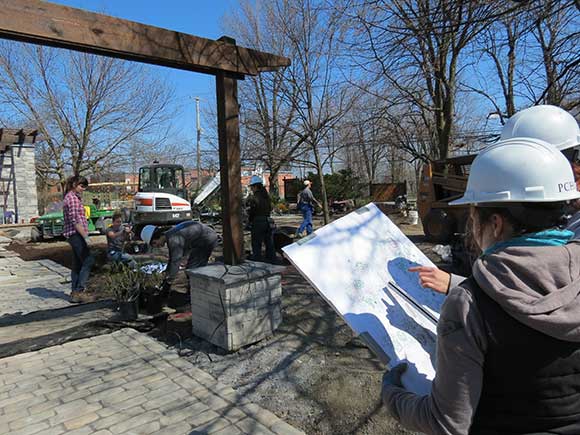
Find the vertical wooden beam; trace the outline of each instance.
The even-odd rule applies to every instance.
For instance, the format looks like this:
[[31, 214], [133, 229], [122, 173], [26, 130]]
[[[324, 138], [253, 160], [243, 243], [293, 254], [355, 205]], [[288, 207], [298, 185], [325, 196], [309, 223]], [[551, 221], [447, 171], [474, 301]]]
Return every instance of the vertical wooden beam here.
[[220, 72], [216, 76], [217, 109], [221, 188], [224, 255], [225, 263], [231, 265], [239, 264], [243, 259], [242, 198], [239, 123], [239, 110], [237, 94], [237, 80]]

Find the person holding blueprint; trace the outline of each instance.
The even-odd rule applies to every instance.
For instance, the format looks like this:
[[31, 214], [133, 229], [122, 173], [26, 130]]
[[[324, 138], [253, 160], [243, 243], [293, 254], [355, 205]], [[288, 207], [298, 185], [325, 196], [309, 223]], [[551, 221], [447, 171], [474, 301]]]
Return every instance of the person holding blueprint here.
[[569, 163], [557, 149], [544, 141], [528, 138], [516, 138], [502, 141], [483, 150], [473, 162], [465, 195], [454, 204], [470, 204], [471, 229], [475, 241], [483, 253], [474, 263], [472, 276], [450, 291], [443, 305], [437, 326], [436, 373], [430, 394], [421, 396], [403, 389], [400, 378], [406, 369], [405, 362], [396, 366], [383, 377], [382, 399], [391, 414], [407, 428], [428, 434], [528, 434], [535, 433], [580, 434], [580, 242], [572, 240], [573, 232], [559, 229], [568, 203], [580, 198]]
[[[518, 137], [525, 137], [539, 139], [547, 142], [562, 152], [569, 162], [574, 172], [577, 186], [580, 182], [580, 129], [576, 120], [572, 114], [559, 107], [550, 105], [537, 105], [520, 111], [510, 118], [502, 129], [501, 140], [512, 139]], [[419, 266], [408, 270], [412, 272], [417, 272], [422, 286], [444, 294], [448, 292], [450, 288], [457, 286], [466, 278], [462, 276], [448, 273], [435, 267], [425, 267]], [[580, 211], [576, 205], [569, 210], [573, 215], [567, 224], [567, 229], [575, 233], [574, 239], [580, 239]]]

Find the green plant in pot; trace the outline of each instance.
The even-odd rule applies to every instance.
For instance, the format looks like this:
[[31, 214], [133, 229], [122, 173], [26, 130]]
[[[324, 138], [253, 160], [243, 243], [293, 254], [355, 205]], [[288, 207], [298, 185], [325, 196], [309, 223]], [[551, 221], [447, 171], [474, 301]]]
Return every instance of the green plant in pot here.
[[142, 287], [140, 295], [140, 302], [145, 309], [147, 313], [152, 315], [160, 313], [163, 307], [163, 297], [161, 293], [161, 289], [163, 282], [164, 274], [159, 272], [153, 272], [151, 273], [143, 273], [142, 283]]
[[136, 320], [138, 315], [138, 305], [139, 295], [143, 285], [143, 273], [138, 270], [133, 270], [125, 265], [121, 264], [113, 266], [110, 274], [104, 277], [105, 285], [106, 290], [113, 295], [118, 304], [120, 315], [123, 320]]

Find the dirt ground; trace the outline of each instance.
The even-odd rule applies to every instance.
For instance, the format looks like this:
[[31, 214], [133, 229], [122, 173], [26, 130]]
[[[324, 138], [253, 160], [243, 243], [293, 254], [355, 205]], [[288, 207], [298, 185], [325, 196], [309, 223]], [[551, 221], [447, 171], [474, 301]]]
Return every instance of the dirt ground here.
[[[385, 368], [351, 331], [342, 320], [292, 266], [288, 265], [283, 275], [283, 322], [273, 336], [230, 355], [202, 340], [192, 336], [189, 318], [162, 323], [152, 334], [180, 350], [181, 355], [211, 374], [223, 383], [230, 385], [250, 400], [271, 411], [291, 424], [310, 434], [410, 434], [389, 417], [380, 403], [380, 381]], [[11, 249], [20, 253], [23, 259], [50, 258], [70, 268], [70, 248], [64, 239], [41, 243], [12, 244]], [[97, 262], [89, 287], [98, 292], [105, 254], [106, 241], [104, 236], [93, 236], [92, 240], [97, 254]], [[421, 227], [401, 224], [401, 229], [435, 262], [441, 261], [431, 250], [433, 245], [424, 241]], [[176, 284], [171, 303], [182, 311], [187, 310], [188, 295], [186, 294], [184, 273], [180, 273], [180, 278]], [[300, 219], [297, 215], [277, 218], [278, 225], [298, 226]], [[218, 248], [214, 254], [219, 259], [221, 252]], [[390, 217], [397, 222], [398, 216], [394, 215]], [[322, 225], [317, 218], [315, 227]]]

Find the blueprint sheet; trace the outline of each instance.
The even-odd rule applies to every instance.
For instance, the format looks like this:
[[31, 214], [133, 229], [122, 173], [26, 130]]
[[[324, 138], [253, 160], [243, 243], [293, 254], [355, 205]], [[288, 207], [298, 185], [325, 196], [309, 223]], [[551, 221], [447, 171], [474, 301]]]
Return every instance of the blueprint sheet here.
[[389, 366], [392, 367], [401, 361], [408, 361], [409, 367], [402, 380], [406, 388], [419, 394], [428, 394], [435, 371], [436, 322], [445, 296], [419, 286], [418, 273], [408, 272], [408, 268], [417, 265], [433, 266], [432, 262], [409, 240], [390, 219], [371, 203], [319, 229], [312, 235], [284, 248], [285, 255], [301, 273], [357, 334], [370, 335], [374, 341], [390, 359]]

